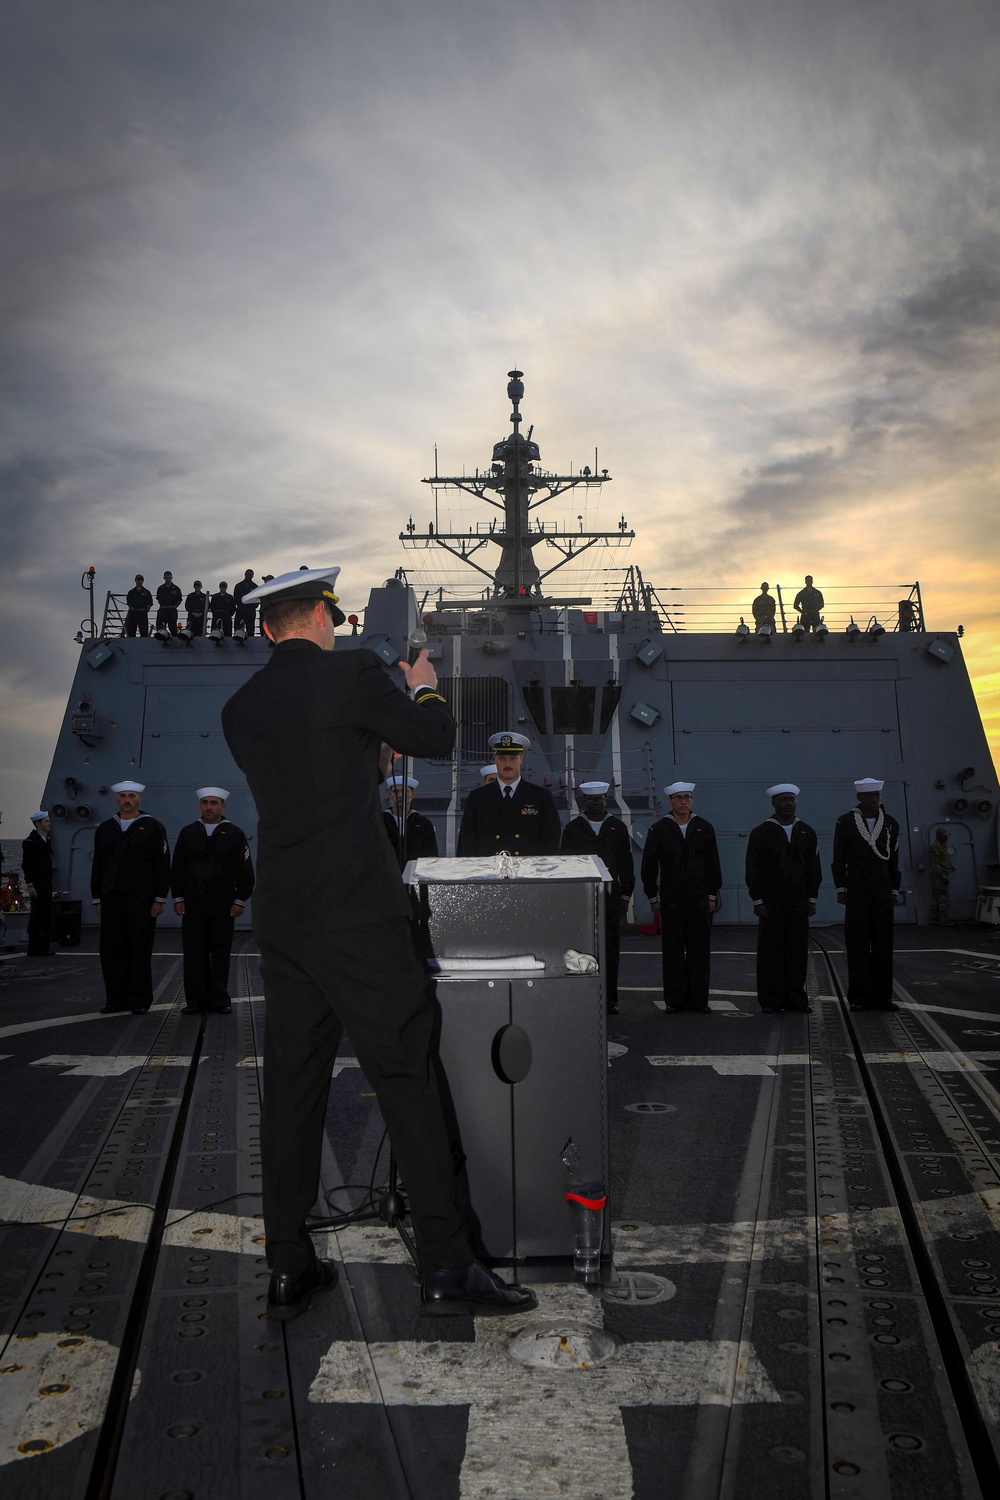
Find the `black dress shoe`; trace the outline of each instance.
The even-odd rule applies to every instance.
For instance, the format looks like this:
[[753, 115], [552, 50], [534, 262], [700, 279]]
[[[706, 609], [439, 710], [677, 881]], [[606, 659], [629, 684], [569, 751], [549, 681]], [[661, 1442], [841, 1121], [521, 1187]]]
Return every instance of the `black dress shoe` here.
[[222, 1015], [228, 1015], [232, 1014], [232, 1006], [228, 1003], [222, 1006], [212, 1008], [211, 1013]]
[[267, 1301], [267, 1313], [270, 1318], [285, 1320], [294, 1319], [308, 1311], [313, 1293], [335, 1287], [338, 1277], [337, 1269], [332, 1262], [317, 1260], [308, 1270], [297, 1273], [273, 1273], [270, 1278]]
[[606, 1015], [615, 1015], [619, 1014], [619, 1007], [617, 1003], [607, 1004], [606, 1011]]
[[500, 1315], [525, 1312], [537, 1307], [537, 1298], [529, 1288], [510, 1285], [480, 1263], [474, 1262], [467, 1267], [457, 1270], [436, 1270], [425, 1276], [421, 1284], [421, 1313], [426, 1316], [485, 1315]]
[[121, 1013], [120, 1008], [110, 1004], [105, 1004], [101, 1009], [99, 1013], [104, 1014]]
[[202, 1012], [200, 1007], [189, 1005], [185, 1005], [182, 1009], [181, 1014], [188, 1015], [200, 1015]]
[[771, 1014], [780, 1013], [780, 1007], [774, 1007], [762, 1006], [761, 1009], [762, 1013]]

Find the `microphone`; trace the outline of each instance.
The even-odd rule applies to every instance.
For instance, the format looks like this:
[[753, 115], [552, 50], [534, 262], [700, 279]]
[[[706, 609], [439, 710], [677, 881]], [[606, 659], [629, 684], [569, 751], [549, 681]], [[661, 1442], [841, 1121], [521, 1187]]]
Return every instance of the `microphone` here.
[[408, 652], [407, 657], [408, 665], [413, 665], [422, 649], [426, 646], [428, 637], [426, 631], [421, 628], [417, 627], [408, 634], [406, 641]]

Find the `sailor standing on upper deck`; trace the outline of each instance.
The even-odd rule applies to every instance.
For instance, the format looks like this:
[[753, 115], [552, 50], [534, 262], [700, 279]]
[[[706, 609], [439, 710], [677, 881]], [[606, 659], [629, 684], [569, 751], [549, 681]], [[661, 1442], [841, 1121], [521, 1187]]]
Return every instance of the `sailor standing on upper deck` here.
[[835, 824], [832, 869], [840, 903], [846, 907], [844, 929], [848, 971], [848, 1000], [852, 1009], [898, 1010], [893, 1000], [893, 907], [903, 902], [899, 864], [899, 823], [880, 806], [884, 781], [866, 778], [854, 781], [859, 807], [842, 815]]
[[184, 959], [185, 1015], [211, 1011], [224, 1014], [232, 1013], [228, 982], [235, 919], [241, 915], [254, 887], [254, 872], [249, 844], [244, 831], [223, 815], [230, 793], [217, 785], [198, 788], [200, 818], [179, 830], [170, 874], [175, 913], [182, 918], [182, 944]]
[[767, 789], [773, 808], [773, 816], [753, 829], [749, 835], [746, 858], [746, 882], [758, 920], [757, 947], [757, 998], [763, 1011], [810, 1011], [806, 989], [809, 919], [815, 913], [817, 896], [822, 878], [815, 831], [797, 817], [798, 786], [782, 782]]
[[505, 852], [521, 856], [556, 855], [559, 850], [561, 827], [554, 801], [547, 789], [524, 779], [521, 774], [524, 752], [531, 746], [528, 737], [503, 730], [488, 738], [497, 771], [497, 780], [474, 789], [468, 797], [459, 832], [457, 847], [457, 857], [478, 857]]
[[173, 635], [178, 634], [178, 608], [182, 601], [182, 590], [173, 580], [171, 571], [164, 571], [163, 582], [157, 589], [156, 596], [158, 607], [155, 624], [157, 630], [165, 628]]
[[159, 821], [138, 810], [144, 786], [128, 779], [112, 786], [119, 812], [100, 824], [95, 833], [90, 889], [101, 926], [99, 951], [106, 992], [105, 1012], [131, 1010], [133, 1014], [145, 1014], [153, 999], [151, 961], [156, 921], [167, 898], [170, 880], [169, 851], [165, 829]]
[[640, 867], [643, 888], [661, 922], [663, 992], [667, 1012], [675, 1013], [687, 1010], [709, 1013], [711, 915], [718, 909], [722, 875], [714, 827], [691, 812], [695, 784], [677, 781], [663, 789], [672, 811], [650, 827]]
[[124, 626], [124, 636], [135, 637], [137, 633], [142, 637], [148, 637], [149, 633], [148, 617], [153, 601], [150, 591], [145, 587], [143, 575], [135, 575], [134, 586], [126, 595], [127, 609]]
[[634, 890], [635, 875], [630, 834], [624, 823], [606, 810], [609, 782], [594, 781], [581, 784], [579, 791], [580, 815], [569, 822], [563, 831], [560, 852], [564, 855], [590, 855], [601, 858], [613, 879], [606, 889], [605, 909], [606, 1009], [608, 1014], [618, 1014], [618, 981], [620, 950], [620, 925]]

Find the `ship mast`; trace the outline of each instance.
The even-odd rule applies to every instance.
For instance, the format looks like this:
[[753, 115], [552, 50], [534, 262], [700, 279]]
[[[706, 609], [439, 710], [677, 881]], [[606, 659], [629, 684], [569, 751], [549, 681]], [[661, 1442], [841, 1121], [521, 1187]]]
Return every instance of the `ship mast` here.
[[[421, 481], [436, 488], [462, 490], [502, 513], [502, 523], [492, 523], [487, 533], [444, 533], [429, 525], [427, 532], [417, 532], [412, 516], [399, 540], [408, 547], [431, 543], [454, 556], [491, 581], [489, 600], [511, 610], [591, 604], [590, 598], [557, 598], [544, 594], [544, 580], [596, 545], [625, 546], [634, 538], [623, 515], [615, 532], [578, 532], [532, 525], [532, 511], [575, 488], [599, 488], [611, 479], [605, 469], [599, 475], [586, 466], [577, 474], [555, 474], [541, 470], [539, 445], [532, 438], [533, 426], [522, 436], [520, 403], [525, 393], [521, 370], [508, 371], [507, 395], [512, 402], [512, 434], [494, 445], [490, 470], [467, 477], [434, 475]], [[543, 541], [561, 553], [561, 559], [542, 573], [534, 556], [534, 548]], [[499, 546], [501, 554], [493, 571], [473, 559], [473, 555], [491, 542]], [[440, 601], [439, 608], [482, 607], [482, 598], [474, 600]]]

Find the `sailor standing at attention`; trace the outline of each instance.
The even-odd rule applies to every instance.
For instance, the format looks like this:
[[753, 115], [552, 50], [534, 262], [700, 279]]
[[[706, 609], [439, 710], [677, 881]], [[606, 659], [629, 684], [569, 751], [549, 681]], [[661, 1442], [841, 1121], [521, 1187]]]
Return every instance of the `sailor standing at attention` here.
[[398, 663], [412, 697], [397, 688], [370, 649], [335, 653], [335, 625], [345, 623], [334, 591], [339, 568], [286, 572], [245, 598], [261, 604], [264, 631], [276, 644], [268, 662], [229, 699], [222, 711], [223, 729], [232, 754], [245, 774], [258, 811], [259, 852], [254, 917], [265, 996], [262, 1133], [263, 1208], [270, 1279], [266, 1311], [283, 1320], [307, 1311], [312, 1294], [335, 1285], [335, 1266], [318, 1259], [305, 1223], [316, 1198], [332, 1068], [345, 1027], [377, 1096], [410, 1201], [421, 1276], [421, 1311], [430, 1315], [521, 1312], [537, 1305], [533, 1292], [507, 1284], [474, 1260], [457, 1202], [455, 1172], [432, 1056], [436, 1017], [413, 945], [410, 902], [383, 825], [379, 794], [383, 742], [411, 756], [448, 756], [456, 728], [424, 649], [413, 664]]
[[184, 602], [187, 615], [186, 627], [192, 638], [204, 635], [205, 616], [208, 598], [204, 592], [200, 580], [194, 580], [192, 592], [188, 594]]
[[678, 781], [663, 789], [672, 810], [650, 828], [641, 863], [642, 886], [661, 922], [663, 993], [667, 1012], [693, 1011], [709, 1013], [711, 915], [718, 909], [722, 877], [715, 832], [711, 824], [691, 812], [695, 784]]
[[181, 589], [173, 580], [171, 571], [164, 571], [163, 582], [157, 589], [156, 596], [158, 606], [155, 624], [157, 629], [166, 628], [172, 635], [176, 635], [178, 630], [178, 609], [183, 597]]
[[143, 575], [135, 575], [134, 586], [126, 595], [127, 609], [123, 634], [128, 637], [135, 637], [137, 633], [142, 637], [148, 637], [149, 633], [148, 615], [153, 603], [152, 595], [145, 586]]
[[[411, 811], [415, 792], [419, 787], [419, 780], [409, 776], [404, 787], [402, 777], [394, 774], [384, 783], [388, 789], [390, 809], [384, 812], [384, 822], [401, 868], [411, 859], [439, 856], [436, 835], [432, 822], [422, 814]], [[405, 806], [405, 838], [401, 838]]]
[[822, 879], [816, 832], [797, 817], [798, 786], [782, 782], [767, 789], [773, 808], [773, 816], [750, 831], [746, 857], [746, 882], [758, 921], [757, 944], [757, 997], [762, 1010], [811, 1012], [806, 991], [809, 918], [815, 914], [817, 896]]
[[854, 782], [859, 807], [842, 815], [835, 824], [832, 869], [838, 902], [845, 906], [844, 936], [848, 971], [848, 1000], [852, 1009], [898, 1010], [893, 998], [893, 907], [903, 903], [898, 855], [899, 823], [880, 806], [884, 781], [866, 778]]
[[561, 827], [554, 801], [547, 789], [521, 778], [523, 755], [531, 744], [527, 737], [506, 730], [490, 736], [488, 743], [494, 755], [497, 780], [474, 789], [469, 795], [463, 815], [457, 843], [457, 857], [480, 857], [505, 852], [522, 856], [555, 855], [559, 850]]
[[144, 1014], [153, 1001], [151, 959], [156, 920], [166, 902], [170, 879], [169, 851], [165, 829], [159, 821], [138, 810], [144, 786], [128, 779], [112, 786], [119, 812], [100, 824], [95, 833], [91, 879], [91, 892], [100, 926], [99, 950], [106, 995], [103, 1013], [131, 1010], [133, 1014]]
[[606, 1007], [608, 1014], [618, 1014], [618, 980], [620, 949], [620, 924], [634, 890], [635, 876], [630, 835], [624, 823], [607, 811], [608, 782], [593, 781], [581, 784], [579, 791], [580, 815], [569, 822], [563, 831], [560, 851], [561, 855], [589, 855], [598, 857], [604, 862], [613, 880], [606, 889], [605, 909]]
[[179, 830], [171, 868], [171, 885], [175, 913], [182, 918], [183, 973], [187, 1015], [208, 1011], [231, 1014], [228, 980], [235, 919], [241, 915], [254, 887], [254, 873], [249, 843], [242, 829], [224, 817], [229, 791], [216, 785], [198, 788], [200, 818]]
[[27, 932], [27, 957], [49, 956], [51, 936], [53, 884], [53, 866], [50, 835], [51, 821], [47, 811], [42, 810], [31, 815], [32, 831], [22, 843], [22, 858], [21, 865], [31, 903]]

